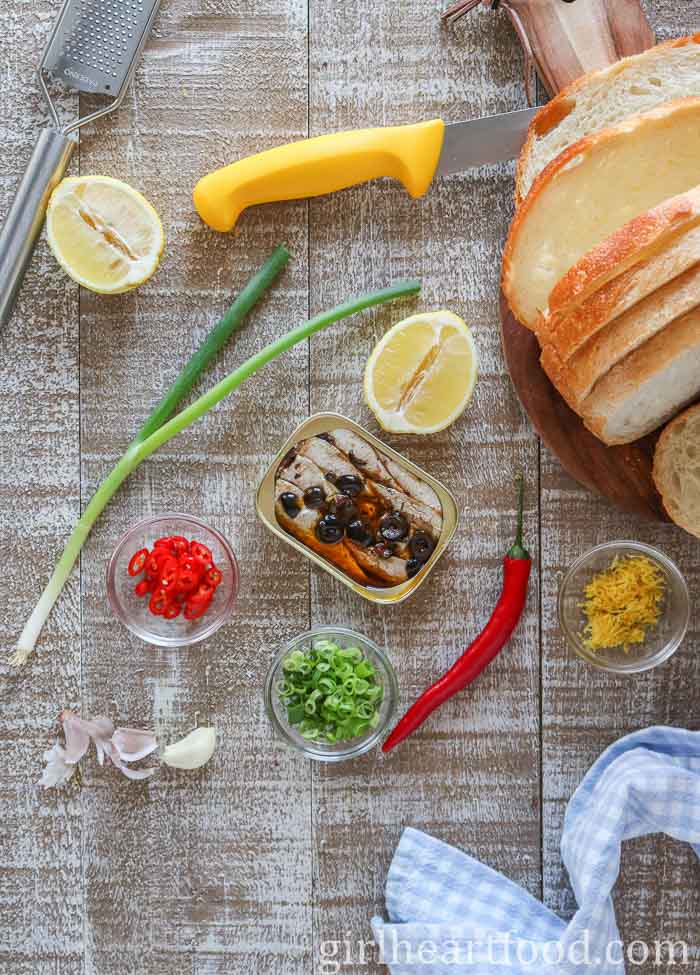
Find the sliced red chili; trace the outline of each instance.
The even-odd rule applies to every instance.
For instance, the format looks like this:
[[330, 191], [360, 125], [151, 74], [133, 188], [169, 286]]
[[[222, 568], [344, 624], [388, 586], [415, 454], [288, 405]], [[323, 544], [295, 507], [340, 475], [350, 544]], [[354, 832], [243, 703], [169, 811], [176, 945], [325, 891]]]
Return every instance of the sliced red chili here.
[[210, 585], [215, 588], [221, 583], [223, 577], [221, 572], [216, 566], [212, 566], [206, 574], [206, 582]]
[[160, 569], [165, 559], [170, 558], [168, 551], [162, 548], [155, 548], [148, 557], [145, 564], [145, 570], [148, 577], [155, 578], [159, 577]]
[[214, 593], [214, 588], [206, 582], [201, 582], [196, 591], [191, 597], [191, 601], [205, 601], [209, 602], [212, 600]]
[[134, 577], [140, 574], [143, 570], [147, 559], [149, 555], [148, 549], [143, 548], [134, 553], [130, 560], [127, 569], [129, 575]]
[[174, 557], [179, 558], [184, 554], [189, 553], [190, 549], [190, 544], [186, 538], [182, 536], [172, 536], [170, 543], [171, 550]]
[[170, 601], [165, 608], [163, 614], [164, 618], [170, 620], [174, 619], [179, 616], [182, 608], [180, 604], [174, 601]]
[[197, 588], [199, 581], [198, 575], [193, 571], [181, 567], [179, 570], [177, 588], [181, 593], [191, 593]]
[[134, 589], [135, 594], [139, 597], [143, 597], [151, 592], [151, 584], [148, 579], [143, 579], [137, 583]]
[[177, 582], [180, 570], [177, 560], [173, 557], [168, 557], [161, 563], [159, 572], [160, 586], [167, 590], [174, 588]]
[[212, 552], [207, 546], [202, 543], [192, 539], [190, 550], [191, 554], [204, 562], [208, 562], [212, 561]]
[[182, 570], [191, 572], [199, 576], [202, 574], [202, 563], [197, 559], [188, 554], [187, 554], [180, 558], [179, 563]]
[[163, 615], [166, 608], [170, 601], [169, 596], [166, 590], [159, 587], [153, 593], [149, 602], [149, 610], [154, 615]]
[[156, 540], [154, 544], [154, 550], [156, 549], [163, 548], [170, 552], [172, 539], [171, 536], [166, 536]]

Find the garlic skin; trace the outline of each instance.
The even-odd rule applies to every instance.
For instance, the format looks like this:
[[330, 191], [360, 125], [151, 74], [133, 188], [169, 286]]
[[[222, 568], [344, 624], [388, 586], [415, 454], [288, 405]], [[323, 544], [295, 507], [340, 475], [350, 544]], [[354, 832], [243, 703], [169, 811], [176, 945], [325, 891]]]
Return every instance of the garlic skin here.
[[195, 729], [179, 741], [166, 747], [162, 753], [161, 758], [164, 763], [174, 768], [191, 770], [199, 768], [208, 762], [213, 755], [216, 745], [216, 730], [212, 727], [200, 727]]

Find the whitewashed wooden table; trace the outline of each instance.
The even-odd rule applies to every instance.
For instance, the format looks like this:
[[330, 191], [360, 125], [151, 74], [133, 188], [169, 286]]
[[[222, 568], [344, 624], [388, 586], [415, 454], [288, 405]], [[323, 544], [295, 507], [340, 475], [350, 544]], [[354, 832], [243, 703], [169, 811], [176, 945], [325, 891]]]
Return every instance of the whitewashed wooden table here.
[[[614, 680], [569, 656], [556, 626], [555, 597], [559, 575], [577, 554], [594, 543], [623, 535], [658, 544], [681, 564], [695, 597], [700, 591], [697, 541], [669, 526], [640, 523], [580, 490], [539, 443], [511, 390], [500, 351], [497, 307], [499, 255], [511, 211], [512, 167], [504, 165], [446, 180], [417, 203], [387, 180], [320, 200], [259, 208], [246, 214], [232, 236], [215, 235], [198, 221], [189, 198], [197, 177], [214, 166], [285, 141], [347, 127], [491, 113], [523, 106], [520, 51], [505, 18], [476, 13], [451, 30], [439, 23], [440, 0], [165, 0], [124, 108], [110, 120], [83, 133], [72, 171], [114, 175], [143, 190], [162, 214], [168, 241], [162, 269], [149, 284], [131, 295], [107, 298], [80, 291], [62, 274], [42, 241], [11, 324], [0, 337], [0, 551], [2, 555], [1, 645], [10, 648], [79, 512], [161, 391], [253, 270], [277, 242], [287, 242], [294, 257], [282, 281], [223, 355], [209, 382], [294, 324], [353, 293], [411, 275], [423, 278], [422, 308], [447, 306], [474, 324], [483, 370], [470, 411], [452, 429], [427, 440], [389, 441], [454, 488], [462, 513], [461, 528], [439, 570], [408, 606], [385, 610], [364, 603], [271, 537], [255, 518], [253, 489], [284, 436], [310, 411], [333, 408], [375, 428], [361, 397], [360, 376], [367, 354], [388, 325], [416, 305], [395, 306], [336, 327], [270, 365], [218, 410], [145, 463], [100, 521], [30, 664], [18, 675], [3, 666], [0, 748], [0, 974], [5, 975], [275, 975], [320, 972], [320, 947], [326, 940], [370, 938], [369, 917], [382, 908], [385, 873], [403, 826], [416, 826], [467, 849], [566, 915], [575, 906], [557, 852], [565, 803], [591, 762], [607, 744], [628, 731], [659, 722], [698, 728], [698, 616], [682, 649], [667, 666], [639, 678]], [[334, 769], [312, 765], [273, 742], [262, 704], [263, 675], [279, 642], [315, 624], [346, 623], [390, 649], [406, 704], [455, 658], [481, 626], [500, 588], [500, 562], [514, 529], [512, 473], [522, 467], [528, 478], [527, 539], [537, 560], [527, 610], [516, 638], [485, 675], [388, 759], [374, 754]], [[148, 648], [120, 627], [105, 602], [105, 563], [118, 536], [138, 518], [167, 509], [190, 511], [212, 522], [234, 542], [244, 580], [234, 622], [203, 647], [176, 653]], [[41, 757], [64, 705], [146, 727], [171, 740], [190, 730], [195, 712], [209, 715], [221, 735], [215, 759], [200, 773], [163, 773], [138, 785], [87, 763], [81, 788], [40, 792]], [[687, 847], [652, 838], [626, 848], [618, 900], [625, 938], [694, 938], [700, 907], [697, 863]], [[47, 121], [32, 74], [57, 6], [48, 0], [16, 0], [0, 25], [1, 209], [4, 213], [39, 126]], [[700, 21], [698, 0], [655, 0], [647, 10], [661, 38], [686, 33]], [[380, 969], [356, 962], [342, 969], [356, 975]], [[62, 110], [76, 112], [79, 98], [67, 95]]]

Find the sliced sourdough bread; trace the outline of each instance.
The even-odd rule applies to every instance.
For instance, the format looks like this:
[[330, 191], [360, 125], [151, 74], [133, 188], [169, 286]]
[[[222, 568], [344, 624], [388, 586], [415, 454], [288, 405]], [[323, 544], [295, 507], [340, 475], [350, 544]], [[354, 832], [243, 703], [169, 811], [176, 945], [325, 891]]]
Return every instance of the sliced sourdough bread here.
[[656, 429], [700, 394], [700, 309], [695, 309], [673, 322], [611, 369], [596, 385], [579, 410], [587, 427], [606, 444], [620, 444], [632, 442]]
[[537, 324], [537, 334], [542, 344], [552, 344], [564, 359], [570, 358], [593, 336], [615, 318], [700, 261], [700, 186], [678, 196], [628, 223], [587, 255], [555, 286], [550, 297], [550, 313]]
[[518, 163], [516, 178], [516, 201], [519, 205], [527, 194], [539, 173], [561, 152], [580, 139], [617, 123], [630, 116], [645, 112], [667, 101], [689, 96], [700, 96], [700, 33], [692, 36], [666, 42], [637, 55], [623, 59], [607, 68], [584, 75], [548, 103], [534, 118]]
[[550, 292], [563, 275], [591, 250], [627, 222], [669, 198], [700, 184], [700, 98], [675, 101], [578, 141], [553, 160], [539, 176], [513, 221], [503, 257], [503, 288], [513, 313], [525, 325], [533, 329], [540, 315], [547, 314]]
[[656, 445], [653, 467], [653, 478], [668, 513], [675, 522], [693, 535], [700, 537], [700, 404], [689, 408], [669, 423], [662, 433]]
[[575, 408], [591, 393], [596, 383], [616, 365], [678, 318], [700, 305], [700, 252], [696, 265], [657, 290], [612, 321], [591, 338], [569, 358], [564, 358], [556, 346], [544, 345], [540, 361], [548, 375], [567, 402]]

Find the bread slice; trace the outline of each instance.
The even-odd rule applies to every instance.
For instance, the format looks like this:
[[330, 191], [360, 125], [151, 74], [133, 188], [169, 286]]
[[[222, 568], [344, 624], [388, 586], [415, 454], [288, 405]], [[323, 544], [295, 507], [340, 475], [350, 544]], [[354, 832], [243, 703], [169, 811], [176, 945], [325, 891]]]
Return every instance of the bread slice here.
[[629, 116], [645, 112], [667, 101], [689, 96], [700, 96], [700, 33], [692, 36], [666, 42], [637, 55], [623, 59], [607, 68], [584, 75], [550, 101], [534, 118], [518, 162], [516, 177], [516, 202], [519, 206], [538, 175], [557, 155], [579, 139], [616, 124]]
[[553, 160], [539, 176], [513, 221], [503, 257], [503, 289], [514, 313], [522, 323], [533, 329], [539, 315], [547, 313], [549, 297], [554, 285], [589, 251], [627, 222], [669, 198], [700, 184], [700, 97], [675, 101], [578, 141]]
[[555, 346], [547, 345], [542, 349], [541, 363], [548, 375], [567, 402], [575, 408], [590, 394], [596, 383], [618, 363], [678, 318], [700, 305], [700, 253], [697, 265], [657, 290], [611, 322], [590, 339], [571, 357], [564, 359]]
[[656, 429], [700, 394], [700, 309], [695, 309], [673, 322], [614, 367], [599, 381], [585, 401], [580, 412], [587, 427], [606, 444], [620, 444], [632, 442]]
[[695, 536], [700, 537], [700, 404], [686, 410], [668, 424], [658, 440], [654, 456], [653, 477], [667, 512], [676, 523]]
[[687, 193], [673, 198], [626, 224], [576, 264], [554, 288], [550, 297], [549, 314], [538, 322], [536, 330], [542, 344], [552, 344], [562, 358], [569, 359], [594, 335], [616, 317], [700, 261], [700, 186]]

